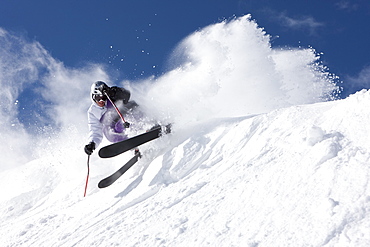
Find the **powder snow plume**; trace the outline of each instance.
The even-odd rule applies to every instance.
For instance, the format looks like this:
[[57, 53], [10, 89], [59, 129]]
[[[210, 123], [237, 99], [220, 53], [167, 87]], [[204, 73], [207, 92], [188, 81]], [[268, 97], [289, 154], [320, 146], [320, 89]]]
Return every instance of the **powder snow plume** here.
[[170, 119], [177, 123], [189, 123], [217, 117], [231, 117], [262, 113], [275, 109], [294, 105], [312, 103], [333, 99], [339, 92], [339, 88], [335, 85], [335, 79], [319, 61], [320, 57], [313, 49], [272, 49], [270, 41], [270, 36], [252, 20], [250, 14], [242, 17], [208, 26], [190, 35], [177, 46], [168, 62], [173, 69], [158, 78], [148, 80], [139, 85], [133, 85], [134, 95], [139, 95], [139, 100], [147, 109], [148, 113]]
[[23, 164], [43, 154], [43, 150], [48, 153], [52, 148], [52, 144], [60, 148], [70, 147], [81, 148], [82, 144], [75, 141], [68, 141], [57, 138], [75, 139], [80, 140], [85, 139], [87, 129], [86, 112], [90, 103], [89, 92], [91, 83], [98, 79], [107, 80], [108, 76], [100, 65], [90, 64], [80, 68], [68, 68], [61, 62], [53, 58], [48, 51], [44, 49], [38, 41], [30, 41], [21, 34], [10, 32], [0, 28], [0, 119], [0, 137], [2, 141], [0, 145], [0, 151], [2, 155], [1, 170]]
[[[171, 122], [178, 128], [215, 118], [243, 116], [262, 113], [287, 106], [319, 102], [334, 98], [338, 90], [334, 78], [320, 62], [320, 58], [313, 49], [279, 49], [271, 47], [270, 36], [247, 15], [242, 17], [211, 25], [191, 34], [179, 43], [168, 60], [169, 70], [159, 77], [152, 77], [138, 81], [123, 81], [117, 84], [129, 88], [132, 92], [132, 98], [138, 102], [149, 117], [163, 123]], [[7, 168], [31, 160], [39, 155], [32, 148], [36, 144], [42, 148], [49, 147], [51, 139], [56, 146], [82, 149], [87, 132], [86, 111], [90, 105], [89, 90], [91, 83], [97, 80], [103, 80], [112, 86], [109, 76], [102, 65], [88, 64], [79, 68], [67, 68], [62, 62], [55, 59], [36, 41], [28, 41], [25, 37], [0, 29], [0, 57], [1, 73], [0, 84], [2, 88], [0, 114], [2, 118], [0, 134], [6, 141], [0, 147], [5, 156], [2, 168]], [[81, 143], [73, 141], [81, 139]], [[80, 99], [78, 105], [75, 99]]]

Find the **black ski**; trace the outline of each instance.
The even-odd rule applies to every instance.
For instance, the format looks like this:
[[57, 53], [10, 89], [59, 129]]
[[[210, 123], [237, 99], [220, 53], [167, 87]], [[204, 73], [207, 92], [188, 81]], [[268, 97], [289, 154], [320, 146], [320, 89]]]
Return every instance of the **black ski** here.
[[112, 184], [121, 176], [131, 167], [136, 163], [141, 156], [140, 152], [137, 151], [135, 154], [136, 155], [132, 158], [118, 170], [116, 172], [100, 181], [98, 185], [99, 188], [104, 188], [109, 186]]
[[[143, 144], [160, 137], [162, 133], [162, 127], [158, 125], [154, 127], [149, 131], [145, 133], [136, 136], [120, 142], [114, 143], [110, 145], [104, 147], [99, 150], [99, 156], [102, 158], [110, 158], [118, 155], [135, 148]], [[164, 133], [170, 133], [171, 131], [171, 125], [167, 125], [166, 127], [165, 125]]]

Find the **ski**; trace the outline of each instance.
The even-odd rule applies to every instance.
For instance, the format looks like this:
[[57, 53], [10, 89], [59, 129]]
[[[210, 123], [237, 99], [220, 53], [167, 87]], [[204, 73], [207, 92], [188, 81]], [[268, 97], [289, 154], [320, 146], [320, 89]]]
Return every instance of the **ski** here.
[[[150, 130], [149, 131], [120, 142], [114, 143], [110, 145], [104, 147], [100, 149], [98, 154], [102, 158], [110, 158], [116, 156], [141, 145], [155, 139], [160, 137], [162, 134], [162, 127], [158, 125], [154, 127]], [[170, 124], [164, 127], [164, 133], [170, 133], [171, 131], [171, 126]]]
[[118, 170], [111, 175], [105, 178], [98, 183], [98, 187], [101, 188], [105, 188], [111, 185], [120, 177], [131, 167], [137, 162], [140, 157], [141, 159], [141, 155], [139, 151], [138, 150], [135, 154], [135, 156], [133, 157], [125, 164]]

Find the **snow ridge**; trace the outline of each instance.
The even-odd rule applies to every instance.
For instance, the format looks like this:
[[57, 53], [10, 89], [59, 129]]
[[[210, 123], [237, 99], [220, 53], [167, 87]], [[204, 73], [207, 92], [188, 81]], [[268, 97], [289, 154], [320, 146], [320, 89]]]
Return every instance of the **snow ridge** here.
[[[344, 100], [290, 107], [255, 116], [236, 118], [216, 119], [198, 124], [197, 128], [175, 129], [173, 133], [145, 146], [144, 158], [116, 183], [107, 189], [99, 190], [95, 186], [102, 176], [98, 171], [100, 166], [105, 166], [101, 160], [93, 158], [93, 173], [88, 192], [88, 197], [82, 198], [84, 169], [76, 168], [74, 163], [63, 163], [66, 170], [75, 169], [78, 176], [72, 176], [57, 166], [52, 165], [54, 172], [45, 170], [45, 177], [38, 177], [43, 181], [30, 187], [29, 181], [12, 181], [1, 179], [0, 184], [4, 187], [16, 185], [24, 189], [1, 198], [2, 215], [0, 226], [4, 233], [3, 240], [6, 246], [109, 246], [114, 245], [137, 246], [348, 246], [369, 246], [370, 234], [369, 136], [369, 127], [363, 124], [370, 120], [365, 108], [370, 102], [370, 91], [362, 91]], [[26, 173], [33, 177], [44, 169], [50, 169], [51, 157], [45, 157], [21, 167], [1, 173], [2, 178], [17, 177], [17, 173]], [[131, 156], [128, 154], [118, 158], [104, 169], [115, 165]]]

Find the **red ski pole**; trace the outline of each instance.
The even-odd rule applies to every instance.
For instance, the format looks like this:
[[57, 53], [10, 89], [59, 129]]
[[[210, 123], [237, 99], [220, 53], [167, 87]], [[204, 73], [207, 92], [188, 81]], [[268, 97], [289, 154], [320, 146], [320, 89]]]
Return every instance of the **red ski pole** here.
[[89, 172], [90, 171], [89, 167], [90, 155], [88, 155], [87, 166], [88, 170], [87, 171], [87, 175], [85, 187], [84, 194], [84, 198], [86, 196], [87, 186], [88, 186]]
[[104, 92], [104, 93], [107, 97], [110, 102], [111, 102], [118, 114], [122, 120], [124, 124], [125, 129], [126, 128], [129, 128], [130, 124], [131, 123], [126, 122], [124, 118], [123, 117], [123, 116], [116, 105], [110, 98], [107, 93], [108, 92]]

